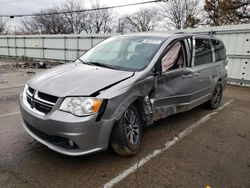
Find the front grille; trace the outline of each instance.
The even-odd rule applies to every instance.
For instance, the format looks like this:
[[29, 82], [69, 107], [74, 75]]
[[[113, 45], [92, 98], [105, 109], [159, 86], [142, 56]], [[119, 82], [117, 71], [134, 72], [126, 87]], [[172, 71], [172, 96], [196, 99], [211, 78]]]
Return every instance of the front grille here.
[[35, 108], [36, 109], [41, 112], [45, 114], [49, 113], [52, 109], [54, 107], [49, 107], [42, 104], [37, 103], [36, 102], [34, 106]]
[[34, 93], [34, 89], [33, 89], [30, 87], [28, 87], [28, 91], [33, 94]]
[[37, 91], [30, 87], [28, 87], [28, 89], [26, 91], [26, 98], [27, 102], [30, 106], [31, 108], [36, 110], [44, 114], [48, 114], [51, 111], [58, 99], [58, 97], [47, 94]]
[[55, 103], [56, 103], [56, 102], [58, 98], [59, 97], [57, 97], [50, 95], [40, 92], [38, 92], [38, 97], [44, 100], [49, 101]]

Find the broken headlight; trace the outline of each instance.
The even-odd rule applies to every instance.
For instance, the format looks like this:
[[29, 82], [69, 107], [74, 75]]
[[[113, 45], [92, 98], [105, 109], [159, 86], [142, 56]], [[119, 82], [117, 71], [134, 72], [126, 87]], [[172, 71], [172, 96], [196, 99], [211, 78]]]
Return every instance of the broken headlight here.
[[77, 116], [81, 116], [90, 115], [94, 114], [98, 112], [100, 108], [102, 103], [102, 99], [91, 98], [87, 97], [69, 97], [65, 98], [60, 107], [59, 110], [63, 111], [68, 112]]

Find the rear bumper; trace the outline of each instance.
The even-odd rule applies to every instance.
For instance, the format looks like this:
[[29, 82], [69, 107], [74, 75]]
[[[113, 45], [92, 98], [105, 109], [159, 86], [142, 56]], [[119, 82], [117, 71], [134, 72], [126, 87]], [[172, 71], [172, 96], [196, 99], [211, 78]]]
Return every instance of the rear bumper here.
[[97, 115], [90, 116], [84, 117], [78, 117], [68, 113], [56, 110], [46, 115], [42, 115], [38, 114], [33, 111], [23, 103], [22, 95], [20, 98], [20, 108], [22, 116], [22, 125], [28, 134], [36, 140], [41, 143], [45, 145], [51, 149], [57, 152], [67, 155], [73, 156], [84, 155], [107, 149], [112, 128], [114, 124], [115, 120], [112, 119], [96, 121]]

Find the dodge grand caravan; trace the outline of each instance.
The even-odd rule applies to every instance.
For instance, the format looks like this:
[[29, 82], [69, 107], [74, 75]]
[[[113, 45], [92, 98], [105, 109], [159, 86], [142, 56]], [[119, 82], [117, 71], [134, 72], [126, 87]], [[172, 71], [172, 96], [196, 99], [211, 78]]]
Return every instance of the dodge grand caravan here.
[[220, 104], [227, 77], [226, 67], [227, 63], [225, 48], [222, 42], [213, 36], [207, 35], [183, 34], [136, 34], [112, 37], [100, 43], [91, 49], [74, 62], [65, 64], [51, 69], [36, 75], [28, 82], [20, 96], [20, 105], [22, 117], [22, 124], [27, 133], [36, 140], [53, 150], [63, 154], [72, 156], [83, 155], [107, 149], [110, 144], [117, 154], [127, 156], [136, 154], [139, 150], [141, 141], [142, 129], [152, 124], [158, 120], [177, 113], [187, 111], [203, 103], [213, 109], [217, 108]]

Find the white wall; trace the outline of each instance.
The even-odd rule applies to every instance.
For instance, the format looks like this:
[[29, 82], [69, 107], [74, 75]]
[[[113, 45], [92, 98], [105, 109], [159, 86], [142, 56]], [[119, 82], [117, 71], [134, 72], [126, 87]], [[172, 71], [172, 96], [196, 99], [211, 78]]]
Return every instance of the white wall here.
[[70, 61], [74, 60], [93, 46], [103, 40], [111, 36], [112, 35], [19, 35], [15, 36], [9, 35], [11, 36], [0, 36], [0, 56], [21, 57], [19, 56], [30, 57], [36, 59], [40, 59], [66, 61]]

